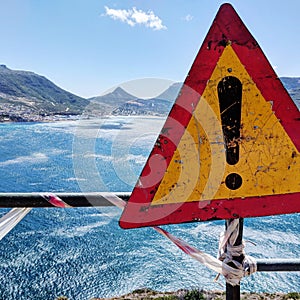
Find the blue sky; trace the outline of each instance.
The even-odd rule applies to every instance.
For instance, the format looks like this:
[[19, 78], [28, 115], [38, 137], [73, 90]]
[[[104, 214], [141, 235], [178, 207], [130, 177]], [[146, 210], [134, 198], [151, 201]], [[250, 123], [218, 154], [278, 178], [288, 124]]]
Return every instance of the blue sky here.
[[[225, 1], [211, 0], [183, 0], [139, 1], [119, 0], [113, 1], [97, 0], [53, 0], [49, 1], [33, 0], [0, 0], [0, 35], [1, 39], [0, 64], [5, 64], [12, 69], [28, 70], [43, 75], [61, 87], [83, 97], [91, 97], [101, 94], [110, 88], [123, 82], [143, 78], [160, 78], [175, 81], [183, 81], [220, 6]], [[260, 45], [279, 76], [300, 76], [300, 61], [299, 57], [300, 39], [300, 0], [269, 0], [236, 0], [230, 2], [234, 7]]]

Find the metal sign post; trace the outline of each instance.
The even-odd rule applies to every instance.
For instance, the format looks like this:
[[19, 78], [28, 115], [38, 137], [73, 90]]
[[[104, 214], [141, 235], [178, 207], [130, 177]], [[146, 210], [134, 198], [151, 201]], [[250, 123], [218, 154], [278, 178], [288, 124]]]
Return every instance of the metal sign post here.
[[[227, 283], [226, 284], [226, 300], [240, 300], [240, 285], [232, 286], [231, 284]], [[239, 230], [237, 238], [233, 246], [239, 246], [242, 244], [243, 236], [243, 218], [240, 218], [239, 221], [239, 227], [238, 225]], [[244, 259], [244, 254], [242, 254], [238, 256], [233, 256], [232, 259], [242, 264], [242, 263]], [[230, 224], [233, 220], [231, 218], [230, 220], [226, 220], [225, 228], [227, 229]], [[230, 266], [235, 268], [236, 267], [233, 263], [229, 263]]]

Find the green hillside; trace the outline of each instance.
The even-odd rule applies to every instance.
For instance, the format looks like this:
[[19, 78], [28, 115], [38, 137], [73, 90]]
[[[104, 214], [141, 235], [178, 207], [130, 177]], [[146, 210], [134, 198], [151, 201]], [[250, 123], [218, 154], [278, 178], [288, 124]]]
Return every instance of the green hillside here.
[[[31, 121], [54, 120], [61, 117], [53, 117], [56, 116], [82, 115], [84, 112], [84, 117], [98, 117], [110, 115], [157, 115], [166, 116], [170, 110], [177, 96], [182, 85], [180, 82], [175, 83], [158, 96], [151, 99], [140, 99], [130, 94], [123, 89], [119, 87], [106, 95], [85, 99], [68, 92], [57, 86], [45, 77], [31, 72], [25, 71], [11, 70], [4, 65], [0, 65], [0, 121]], [[300, 107], [300, 77], [282, 77], [281, 80], [297, 106]]]
[[2, 114], [16, 112], [22, 112], [23, 116], [25, 114], [51, 115], [56, 114], [80, 114], [89, 101], [83, 98], [77, 96], [60, 88], [46, 78], [32, 72], [11, 70], [4, 65], [0, 65], [0, 105]]

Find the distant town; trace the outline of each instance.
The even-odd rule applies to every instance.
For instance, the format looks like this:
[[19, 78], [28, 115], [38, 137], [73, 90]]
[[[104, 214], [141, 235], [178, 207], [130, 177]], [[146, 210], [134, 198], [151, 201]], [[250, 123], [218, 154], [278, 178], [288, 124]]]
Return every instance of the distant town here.
[[[43, 76], [27, 71], [11, 70], [5, 65], [0, 65], [0, 122], [48, 122], [64, 120], [75, 120], [81, 118], [97, 118], [112, 115], [124, 115], [122, 116], [137, 115], [166, 116], [170, 110], [179, 92], [182, 85], [180, 82], [172, 84], [169, 88], [157, 97], [149, 99], [140, 99], [130, 94], [120, 87], [105, 95], [86, 99], [73, 94], [62, 89]], [[287, 90], [298, 107], [300, 107], [300, 77], [282, 77], [281, 80]]]

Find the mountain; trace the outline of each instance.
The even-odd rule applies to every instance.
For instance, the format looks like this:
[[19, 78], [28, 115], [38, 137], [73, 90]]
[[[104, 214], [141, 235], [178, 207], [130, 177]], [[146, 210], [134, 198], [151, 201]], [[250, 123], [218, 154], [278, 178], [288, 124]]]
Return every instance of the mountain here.
[[[157, 97], [150, 99], [140, 99], [130, 94], [121, 88], [119, 87], [112, 92], [103, 96], [95, 97], [91, 99], [95, 106], [94, 116], [100, 108], [103, 115], [109, 114], [116, 115], [149, 115], [166, 116], [169, 112], [182, 86], [183, 82], [177, 82], [172, 85]], [[281, 80], [295, 102], [300, 107], [300, 78], [283, 77]]]
[[[0, 121], [32, 121], [51, 120], [55, 119], [54, 115], [84, 115], [88, 117], [95, 117], [111, 115], [149, 115], [166, 116], [169, 112], [182, 86], [181, 82], [174, 83], [167, 89], [157, 97], [149, 99], [141, 99], [132, 95], [120, 87], [105, 95], [86, 99], [82, 98], [62, 89], [43, 76], [41, 76], [32, 72], [12, 70], [8, 68], [4, 65], [0, 65]], [[300, 77], [282, 77], [281, 80], [298, 107], [300, 107]]]
[[170, 110], [173, 103], [167, 100], [155, 98], [151, 98], [153, 99], [135, 99], [137, 100], [128, 101], [121, 105], [117, 108], [112, 111], [113, 116], [114, 115], [149, 115], [162, 116], [166, 116]]
[[300, 77], [280, 77], [280, 79], [287, 90], [289, 90], [300, 89]]
[[129, 101], [133, 101], [137, 99], [138, 98], [130, 94], [120, 87], [117, 87], [116, 89], [109, 93], [102, 96], [100, 96], [94, 97], [89, 99], [90, 103], [89, 107], [88, 108], [88, 114], [95, 115], [105, 115], [110, 114], [119, 107]]
[[158, 98], [146, 99], [137, 98], [137, 97], [130, 94], [120, 87], [118, 87], [113, 91], [105, 95], [96, 97], [89, 99], [91, 102], [89, 106], [89, 115], [99, 115], [99, 110], [104, 115], [110, 114], [115, 115], [166, 115], [169, 111], [171, 107], [173, 99], [167, 100]]
[[288, 91], [291, 97], [294, 101], [300, 110], [300, 77], [282, 77], [280, 78], [283, 84]]
[[299, 110], [300, 108], [300, 87], [299, 89], [295, 89], [290, 91], [289, 93], [291, 97], [294, 101], [298, 107]]
[[173, 102], [174, 102], [177, 97], [178, 94], [183, 84], [182, 82], [177, 82], [171, 85], [171, 86], [158, 96], [155, 98], [167, 100]]
[[63, 115], [80, 114], [89, 103], [89, 101], [64, 90], [60, 88], [43, 76], [41, 76], [32, 72], [25, 71], [11, 70], [4, 65], [0, 65], [0, 116], [13, 120], [24, 117], [24, 120], [30, 116], [43, 116], [57, 114]]
[[[297, 105], [299, 108], [300, 106], [300, 77], [281, 77], [280, 79], [282, 82], [284, 86], [289, 93], [291, 97]], [[163, 99], [170, 100], [168, 101], [174, 102], [183, 84], [184, 83], [178, 82], [172, 85], [165, 91], [160, 95], [159, 94], [158, 98]]]
[[173, 84], [167, 89], [157, 97], [149, 99], [144, 99], [138, 98], [130, 94], [120, 87], [116, 88], [113, 92], [102, 96], [95, 97], [90, 99], [94, 106], [94, 114], [97, 109], [96, 106], [97, 105], [101, 106], [101, 109], [104, 114], [121, 115], [149, 115], [164, 116], [168, 114], [174, 101], [175, 100], [182, 85], [182, 83], [178, 82]]
[[[300, 110], [300, 77], [281, 77], [280, 79], [286, 89], [290, 95], [291, 97], [298, 107]], [[183, 84], [182, 82], [173, 83], [170, 87], [156, 98], [160, 99], [164, 99], [174, 103], [181, 88]]]
[[113, 103], [117, 104], [122, 104], [125, 102], [123, 101], [127, 101], [138, 98], [130, 94], [120, 87], [117, 87], [116, 89], [109, 93], [102, 96], [99, 96], [91, 98], [88, 100], [96, 101], [100, 103], [110, 104]]

